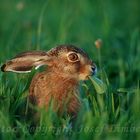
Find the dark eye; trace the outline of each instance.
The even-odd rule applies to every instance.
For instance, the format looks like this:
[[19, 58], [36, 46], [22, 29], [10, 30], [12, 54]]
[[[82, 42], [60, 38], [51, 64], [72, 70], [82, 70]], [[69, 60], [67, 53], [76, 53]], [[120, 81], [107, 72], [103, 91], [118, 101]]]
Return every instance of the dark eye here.
[[70, 62], [74, 62], [79, 61], [79, 58], [77, 54], [75, 53], [69, 53], [68, 55], [68, 59]]

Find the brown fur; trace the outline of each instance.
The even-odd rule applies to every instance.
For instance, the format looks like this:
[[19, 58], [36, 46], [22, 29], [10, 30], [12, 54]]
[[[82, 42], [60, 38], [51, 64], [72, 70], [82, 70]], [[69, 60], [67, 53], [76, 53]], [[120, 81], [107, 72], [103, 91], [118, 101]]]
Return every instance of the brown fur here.
[[[51, 100], [53, 100], [55, 104], [54, 105], [54, 110], [60, 112], [58, 113], [62, 113], [64, 110], [67, 112], [71, 114], [76, 114], [78, 111], [80, 106], [80, 102], [76, 95], [78, 96], [78, 94], [79, 94], [77, 89], [78, 85], [78, 81], [76, 79], [64, 77], [62, 75], [58, 75], [58, 73], [47, 72], [43, 72], [38, 74], [33, 78], [30, 88], [30, 96], [31, 102], [33, 101], [35, 101], [38, 106], [41, 107], [45, 106], [47, 109]], [[65, 109], [66, 107], [67, 109], [66, 111]], [[34, 100], [33, 99], [34, 97]]]

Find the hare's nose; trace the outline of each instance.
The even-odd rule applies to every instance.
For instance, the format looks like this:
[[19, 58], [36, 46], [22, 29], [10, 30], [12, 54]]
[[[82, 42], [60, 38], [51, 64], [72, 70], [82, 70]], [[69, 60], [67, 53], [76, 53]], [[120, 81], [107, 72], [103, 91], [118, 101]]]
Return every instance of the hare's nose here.
[[91, 67], [92, 71], [92, 75], [96, 74], [97, 70], [97, 69], [96, 65], [92, 65]]

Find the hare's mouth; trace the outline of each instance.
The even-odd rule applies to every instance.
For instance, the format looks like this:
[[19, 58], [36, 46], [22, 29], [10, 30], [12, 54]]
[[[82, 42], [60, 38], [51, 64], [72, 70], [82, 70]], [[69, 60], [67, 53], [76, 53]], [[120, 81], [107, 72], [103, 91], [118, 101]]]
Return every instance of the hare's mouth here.
[[88, 80], [88, 77], [92, 75], [90, 74], [86, 74], [83, 73], [79, 74], [79, 80]]

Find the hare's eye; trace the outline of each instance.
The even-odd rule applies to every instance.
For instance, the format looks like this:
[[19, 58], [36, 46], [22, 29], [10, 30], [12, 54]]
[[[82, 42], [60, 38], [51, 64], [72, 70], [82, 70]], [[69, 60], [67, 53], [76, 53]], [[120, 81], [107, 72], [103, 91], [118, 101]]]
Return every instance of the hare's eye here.
[[68, 54], [68, 59], [70, 62], [74, 62], [79, 61], [79, 56], [75, 53], [73, 52]]

